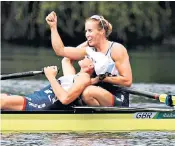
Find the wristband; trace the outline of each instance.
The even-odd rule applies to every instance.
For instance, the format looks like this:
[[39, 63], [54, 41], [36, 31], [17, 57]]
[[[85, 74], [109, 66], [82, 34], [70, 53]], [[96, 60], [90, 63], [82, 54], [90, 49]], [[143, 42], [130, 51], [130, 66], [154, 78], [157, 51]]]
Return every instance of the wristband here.
[[99, 80], [102, 81], [105, 77], [106, 79], [106, 75], [104, 74], [100, 75], [99, 76]]

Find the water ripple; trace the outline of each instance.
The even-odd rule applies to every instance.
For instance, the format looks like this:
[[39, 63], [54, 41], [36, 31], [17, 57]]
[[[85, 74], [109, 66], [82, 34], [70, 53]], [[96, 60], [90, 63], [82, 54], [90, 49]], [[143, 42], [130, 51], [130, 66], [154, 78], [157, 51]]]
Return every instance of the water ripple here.
[[33, 134], [29, 133], [25, 134], [6, 134], [2, 135], [2, 137], [1, 144], [7, 146], [13, 145], [20, 146], [39, 146], [37, 145], [44, 146], [95, 146], [118, 146], [122, 145], [129, 146], [135, 145], [136, 146], [175, 146], [175, 132], [160, 132], [155, 131], [148, 132], [150, 131], [146, 132], [132, 132], [112, 133], [67, 133], [63, 134], [51, 133], [47, 133]]

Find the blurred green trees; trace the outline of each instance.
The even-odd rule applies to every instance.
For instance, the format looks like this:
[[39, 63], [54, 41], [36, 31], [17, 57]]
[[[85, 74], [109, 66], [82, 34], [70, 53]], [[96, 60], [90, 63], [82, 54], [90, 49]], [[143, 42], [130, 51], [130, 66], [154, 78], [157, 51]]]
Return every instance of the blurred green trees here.
[[[15, 1], [7, 2], [9, 1], [2, 1], [1, 4], [1, 40], [11, 41], [20, 39], [31, 40], [50, 40], [50, 31], [48, 26], [44, 18], [52, 11], [56, 11], [58, 18], [58, 27], [60, 32], [66, 36], [72, 38], [76, 37], [78, 33], [81, 37], [84, 33], [84, 23], [86, 18], [92, 15], [96, 14], [103, 15], [106, 19], [110, 21], [113, 26], [113, 32], [111, 37], [114, 41], [118, 39], [124, 41], [124, 42], [143, 40], [148, 38], [154, 41], [161, 38], [165, 38], [172, 34], [172, 13], [170, 5], [171, 2], [147, 1], [109, 1], [111, 2], [105, 1], [57, 1], [53, 2], [45, 1]], [[85, 38], [80, 38], [79, 41], [81, 41]]]

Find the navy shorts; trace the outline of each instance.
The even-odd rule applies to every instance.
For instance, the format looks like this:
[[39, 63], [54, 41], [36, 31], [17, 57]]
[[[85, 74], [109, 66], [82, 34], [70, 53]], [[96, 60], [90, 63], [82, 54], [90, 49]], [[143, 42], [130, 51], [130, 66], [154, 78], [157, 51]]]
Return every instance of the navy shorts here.
[[32, 94], [31, 94], [24, 96], [25, 99], [24, 110], [29, 111], [35, 111], [42, 110], [53, 104], [57, 99], [50, 85], [49, 85], [44, 88], [38, 91], [36, 91]]

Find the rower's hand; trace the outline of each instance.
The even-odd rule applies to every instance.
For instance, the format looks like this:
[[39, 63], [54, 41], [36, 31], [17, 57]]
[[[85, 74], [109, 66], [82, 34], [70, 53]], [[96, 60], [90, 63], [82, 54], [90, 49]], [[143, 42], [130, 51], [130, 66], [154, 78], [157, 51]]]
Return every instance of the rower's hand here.
[[50, 27], [51, 28], [56, 28], [57, 26], [57, 16], [55, 12], [53, 11], [49, 14], [48, 15], [46, 18], [46, 21]]
[[91, 85], [96, 84], [99, 82], [99, 77], [98, 76], [94, 78], [91, 78]]
[[57, 74], [58, 71], [57, 66], [47, 66], [49, 67], [44, 67], [44, 72], [46, 77], [49, 79], [49, 78], [53, 78], [54, 77], [55, 78]]

